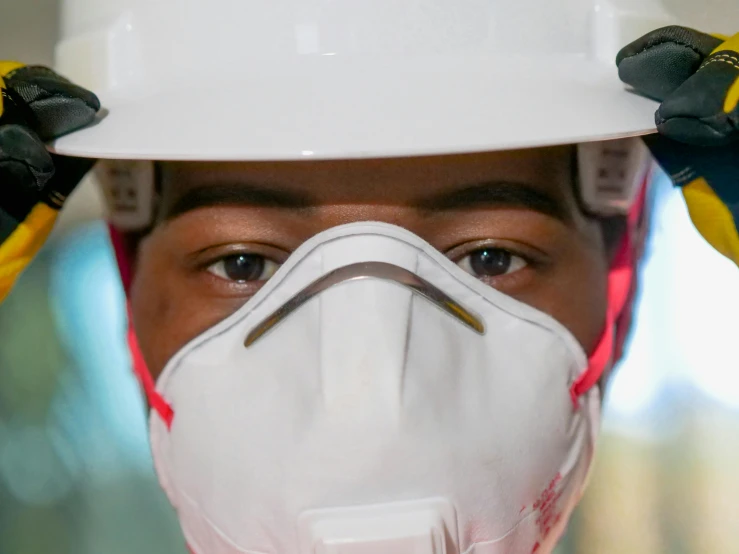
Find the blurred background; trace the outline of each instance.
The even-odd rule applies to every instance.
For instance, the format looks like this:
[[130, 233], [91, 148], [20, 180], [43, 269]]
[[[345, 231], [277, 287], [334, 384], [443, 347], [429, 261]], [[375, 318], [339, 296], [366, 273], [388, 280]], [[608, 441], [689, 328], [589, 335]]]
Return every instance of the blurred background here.
[[[85, 182], [72, 197], [54, 236], [0, 310], [0, 554], [115, 554], [120, 553], [185, 554], [175, 519], [155, 481], [147, 443], [144, 409], [137, 385], [130, 372], [123, 337], [125, 318], [122, 293], [104, 225], [98, 220], [102, 205], [93, 183]], [[602, 441], [590, 487], [557, 554], [739, 554], [739, 359], [738, 354], [739, 270], [711, 251], [691, 225], [681, 198], [660, 175], [655, 188], [653, 224], [643, 271], [636, 325], [626, 356], [609, 390]], [[0, 59], [19, 59], [29, 63], [52, 64], [57, 21], [56, 0], [0, 0]]]

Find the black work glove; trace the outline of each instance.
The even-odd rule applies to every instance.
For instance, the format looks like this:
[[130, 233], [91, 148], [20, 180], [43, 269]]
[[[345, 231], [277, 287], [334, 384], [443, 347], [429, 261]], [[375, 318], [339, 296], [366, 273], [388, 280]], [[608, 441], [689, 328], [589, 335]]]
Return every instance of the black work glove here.
[[620, 78], [638, 92], [662, 102], [655, 116], [659, 134], [646, 137], [645, 141], [658, 162], [682, 190], [693, 222], [705, 239], [717, 250], [739, 264], [739, 33], [731, 38], [703, 33], [683, 27], [671, 26], [651, 32], [622, 49], [616, 60]]
[[0, 62], [0, 302], [4, 299], [18, 276], [44, 243], [65, 200], [93, 164], [94, 160], [56, 156], [46, 151], [45, 142], [78, 129], [92, 122], [101, 105], [94, 94], [73, 84], [49, 69], [41, 66], [27, 66], [14, 62]]

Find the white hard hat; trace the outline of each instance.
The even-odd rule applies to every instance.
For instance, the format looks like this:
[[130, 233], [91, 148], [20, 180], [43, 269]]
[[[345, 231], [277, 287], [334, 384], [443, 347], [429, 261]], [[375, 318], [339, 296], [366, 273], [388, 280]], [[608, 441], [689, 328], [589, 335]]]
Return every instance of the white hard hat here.
[[732, 0], [381, 0], [62, 0], [62, 36], [57, 48], [57, 69], [68, 78], [97, 92], [107, 112], [98, 124], [58, 140], [53, 148], [60, 154], [101, 158], [233, 160], [376, 157], [482, 151], [604, 140], [652, 132], [656, 103], [626, 91], [618, 79], [614, 59], [619, 48], [644, 33], [669, 23], [706, 24], [739, 18], [739, 2]]

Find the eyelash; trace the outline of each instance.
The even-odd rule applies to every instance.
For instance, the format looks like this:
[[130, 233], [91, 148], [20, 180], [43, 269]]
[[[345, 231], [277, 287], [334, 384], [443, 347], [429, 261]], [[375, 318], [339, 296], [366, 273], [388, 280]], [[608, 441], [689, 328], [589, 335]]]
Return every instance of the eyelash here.
[[475, 252], [486, 249], [493, 249], [505, 251], [511, 255], [522, 258], [530, 267], [539, 268], [551, 262], [549, 256], [539, 249], [513, 241], [498, 239], [482, 239], [475, 241], [468, 241], [454, 246], [448, 250], [446, 254], [448, 258], [457, 263], [464, 257], [470, 255]]
[[[219, 278], [235, 283], [244, 284], [252, 282], [265, 282], [274, 275], [280, 264], [263, 256], [256, 254], [233, 254], [219, 259], [206, 268], [207, 271]], [[254, 268], [259, 270], [260, 274], [258, 278], [250, 279], [235, 279], [228, 276], [229, 269], [226, 264], [230, 259], [239, 258], [250, 258], [259, 258], [262, 267]], [[223, 268], [219, 267], [222, 263]]]
[[[505, 278], [511, 275], [527, 268], [530, 264], [525, 258], [509, 251], [499, 248], [489, 248], [485, 249], [474, 250], [456, 262], [459, 267], [468, 273], [483, 281], [487, 281]], [[505, 254], [509, 257], [507, 261], [509, 266], [504, 272], [492, 275], [485, 275], [478, 271], [475, 267], [477, 261], [473, 257], [476, 253], [480, 253], [488, 251], [497, 251]]]
[[[238, 295], [249, 294], [254, 294], [279, 267], [289, 255], [283, 251], [269, 245], [259, 244], [231, 244], [207, 248], [196, 253], [189, 264], [195, 275], [202, 276], [221, 287], [226, 286], [233, 293]], [[259, 280], [233, 280], [224, 275], [219, 275], [219, 270], [213, 267], [225, 263], [231, 258], [237, 258], [241, 256], [248, 257], [259, 257], [269, 265], [268, 270], [269, 274], [267, 278]]]

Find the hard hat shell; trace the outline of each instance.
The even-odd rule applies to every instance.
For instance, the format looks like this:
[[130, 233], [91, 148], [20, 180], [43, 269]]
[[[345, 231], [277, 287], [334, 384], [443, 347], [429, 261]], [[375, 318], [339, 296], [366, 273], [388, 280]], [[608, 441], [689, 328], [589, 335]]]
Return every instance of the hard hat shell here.
[[57, 48], [57, 69], [68, 78], [97, 92], [106, 110], [96, 125], [59, 139], [52, 147], [61, 154], [102, 158], [208, 160], [274, 160], [400, 156], [483, 151], [604, 140], [653, 132], [656, 103], [627, 91], [618, 79], [614, 59], [619, 48], [646, 32], [669, 23], [705, 24], [739, 20], [739, 3], [734, 0], [705, 0], [693, 10], [686, 0], [265, 0], [62, 0], [62, 36]]

